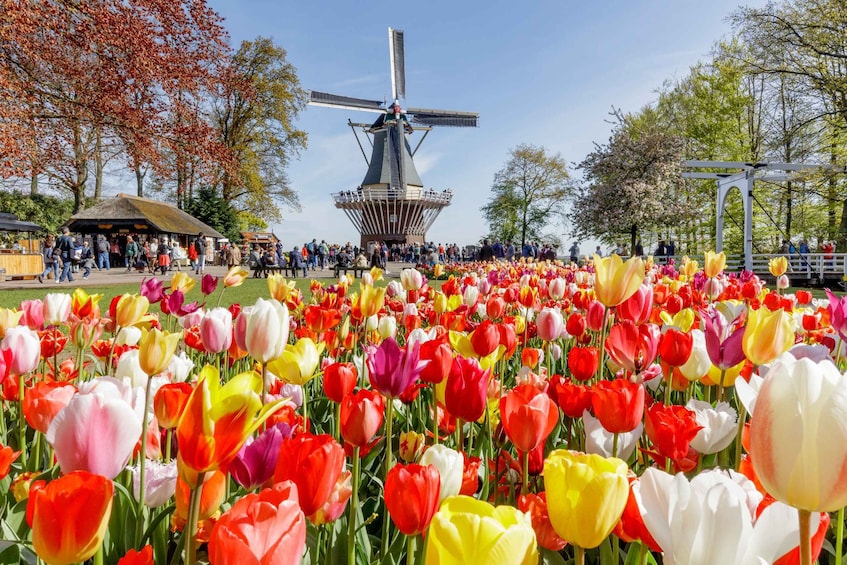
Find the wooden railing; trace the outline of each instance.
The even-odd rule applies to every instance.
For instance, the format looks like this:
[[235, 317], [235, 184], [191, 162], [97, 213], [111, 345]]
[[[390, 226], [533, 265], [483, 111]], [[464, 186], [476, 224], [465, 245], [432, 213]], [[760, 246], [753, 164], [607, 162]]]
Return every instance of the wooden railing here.
[[[811, 253], [805, 254], [795, 253], [784, 255], [789, 261], [789, 268], [786, 274], [792, 279], [843, 280], [847, 277], [847, 253], [835, 253], [828, 255], [821, 253]], [[773, 258], [781, 256], [780, 254], [753, 254], [752, 259], [753, 272], [760, 276], [770, 276], [769, 269], [769, 261]], [[727, 255], [726, 272], [739, 273], [744, 269], [744, 256], [740, 254]], [[702, 269], [704, 263], [703, 255], [690, 255], [691, 259], [697, 260]], [[668, 257], [654, 257], [654, 261], [658, 264], [667, 263]], [[682, 256], [678, 255], [673, 257], [676, 267], [681, 264]]]

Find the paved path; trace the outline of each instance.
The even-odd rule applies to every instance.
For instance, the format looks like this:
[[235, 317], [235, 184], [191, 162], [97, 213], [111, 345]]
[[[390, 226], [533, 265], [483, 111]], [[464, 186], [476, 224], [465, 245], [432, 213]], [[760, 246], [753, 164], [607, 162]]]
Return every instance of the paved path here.
[[[44, 283], [39, 283], [37, 279], [23, 280], [8, 280], [0, 283], [0, 289], [22, 289], [42, 287], [47, 286], [71, 288], [80, 287], [89, 287], [130, 283], [140, 283], [143, 278], [153, 276], [149, 273], [127, 272], [125, 268], [111, 268], [113, 269], [100, 271], [92, 269], [90, 276], [86, 279], [82, 279], [83, 269], [74, 274], [74, 279], [72, 283], [66, 282], [57, 284], [51, 279], [44, 279]], [[328, 267], [324, 270], [309, 271], [308, 279], [335, 279], [333, 268]], [[410, 264], [389, 262], [387, 278], [399, 278], [400, 271], [411, 266]], [[206, 273], [221, 277], [225, 275], [228, 269], [223, 266], [206, 266]], [[181, 270], [194, 276], [190, 268], [186, 267]], [[175, 271], [165, 275], [164, 280], [169, 280]], [[156, 276], [162, 279], [162, 274]]]

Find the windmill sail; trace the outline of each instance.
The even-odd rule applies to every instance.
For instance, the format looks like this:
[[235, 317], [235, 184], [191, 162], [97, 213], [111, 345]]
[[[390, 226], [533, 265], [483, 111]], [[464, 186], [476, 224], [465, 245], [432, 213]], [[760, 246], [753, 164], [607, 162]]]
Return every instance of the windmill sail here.
[[391, 69], [392, 87], [392, 96], [394, 100], [406, 99], [405, 71], [404, 50], [404, 31], [389, 28], [389, 40]]

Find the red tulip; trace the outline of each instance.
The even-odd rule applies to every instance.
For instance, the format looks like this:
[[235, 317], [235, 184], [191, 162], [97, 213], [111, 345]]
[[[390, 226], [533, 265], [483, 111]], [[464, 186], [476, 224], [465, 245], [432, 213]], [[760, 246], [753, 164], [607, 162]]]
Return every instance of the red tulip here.
[[420, 373], [420, 379], [428, 383], [437, 384], [443, 381], [449, 373], [453, 362], [452, 349], [446, 338], [446, 333], [444, 338], [439, 338], [422, 343], [420, 349], [420, 357], [422, 361], [428, 361]]
[[463, 464], [462, 481], [459, 493], [460, 495], [471, 496], [475, 495], [479, 489], [480, 485], [479, 474], [479, 470], [481, 463], [481, 459], [475, 456], [471, 456], [463, 452]]
[[323, 381], [324, 391], [328, 398], [334, 402], [339, 403], [349, 394], [353, 392], [357, 381], [357, 372], [355, 366], [351, 363], [337, 363], [329, 364], [324, 370]]
[[27, 504], [26, 519], [32, 529], [33, 548], [38, 556], [50, 564], [67, 564], [81, 562], [93, 556], [102, 543], [107, 529], [111, 512], [114, 487], [112, 481], [102, 476], [82, 471], [74, 471], [42, 486], [33, 485]]
[[585, 332], [587, 328], [587, 323], [584, 315], [578, 312], [573, 312], [568, 318], [566, 322], [566, 330], [568, 334], [574, 337], [581, 337]]
[[548, 396], [533, 385], [526, 384], [517, 386], [504, 396], [500, 398], [500, 405], [501, 421], [508, 437], [519, 451], [523, 453], [528, 453], [543, 443], [552, 431], [558, 420], [558, 412], [555, 404]]
[[697, 434], [703, 427], [697, 424], [695, 413], [683, 406], [655, 403], [647, 409], [645, 425], [645, 432], [660, 455], [670, 459], [675, 462], [680, 461], [687, 456], [691, 442]]
[[152, 545], [147, 544], [139, 552], [134, 549], [130, 549], [122, 558], [118, 560], [117, 565], [155, 565], [153, 558], [153, 550]]
[[[219, 510], [225, 498], [226, 492], [227, 474], [219, 470], [205, 473], [204, 481], [200, 487], [199, 520], [204, 520], [210, 517]], [[197, 478], [190, 469], [182, 467], [176, 483], [175, 496], [175, 515], [182, 520], [187, 520], [191, 493], [191, 488], [183, 476], [190, 475], [191, 484], [196, 484]], [[178, 467], [182, 466], [182, 462], [178, 459]]]
[[644, 387], [640, 384], [633, 383], [625, 379], [616, 379], [612, 381], [600, 381], [594, 386], [592, 398], [592, 405], [595, 416], [599, 419], [604, 429], [611, 433], [626, 433], [635, 429], [643, 417], [645, 397]]
[[11, 465], [20, 455], [22, 451], [15, 451], [9, 446], [2, 446], [0, 449], [0, 480], [6, 477], [9, 473]]
[[450, 374], [447, 378], [447, 382], [445, 394], [445, 405], [450, 414], [465, 421], [475, 421], [483, 415], [486, 407], [488, 381], [490, 370], [483, 371], [476, 359], [468, 359], [458, 356], [453, 363]]
[[299, 506], [297, 488], [292, 482], [286, 480], [256, 494], [249, 494], [239, 499], [214, 525], [209, 542], [209, 565], [243, 565], [247, 563], [299, 564], [304, 554], [306, 538], [306, 520]]
[[500, 336], [500, 343], [505, 349], [503, 356], [506, 360], [511, 359], [515, 352], [517, 347], [517, 338], [514, 325], [510, 323], [498, 324], [498, 329]]
[[655, 360], [657, 354], [659, 340], [661, 335], [657, 326], [649, 323], [637, 326], [631, 321], [625, 320], [613, 325], [605, 342], [605, 349], [611, 359], [619, 366], [631, 372], [637, 373], [646, 368]]
[[538, 494], [519, 495], [517, 506], [519, 510], [530, 515], [532, 526], [535, 532], [538, 545], [548, 550], [556, 552], [560, 551], [567, 545], [567, 541], [561, 538], [556, 532], [552, 526], [547, 508], [546, 492], [542, 492]]
[[629, 493], [626, 505], [620, 520], [615, 528], [613, 533], [628, 543], [634, 541], [639, 541], [645, 544], [653, 551], [658, 552], [662, 551], [658, 544], [650, 533], [645, 524], [632, 487], [639, 479], [631, 471], [628, 477], [629, 485]]
[[581, 381], [586, 381], [590, 379], [595, 375], [599, 368], [599, 352], [597, 348], [589, 346], [590, 347], [573, 347], [568, 353], [568, 368], [575, 379]]
[[495, 295], [490, 297], [486, 304], [486, 314], [489, 319], [494, 320], [499, 320], [504, 316], [506, 304], [502, 297]]
[[342, 316], [340, 311], [334, 308], [325, 308], [315, 305], [309, 305], [304, 312], [304, 320], [309, 329], [316, 333], [322, 333], [332, 329], [338, 325], [341, 321]]
[[384, 418], [385, 400], [378, 392], [370, 390], [362, 390], [347, 395], [341, 403], [340, 410], [340, 429], [345, 442], [360, 448], [366, 446], [373, 438], [382, 424]]
[[183, 382], [181, 383], [168, 383], [159, 388], [154, 397], [154, 411], [159, 425], [165, 429], [171, 429], [176, 428], [183, 411], [194, 388], [188, 383]]
[[344, 448], [328, 435], [315, 435], [304, 433], [282, 442], [274, 476], [274, 482], [290, 480], [296, 483], [301, 507], [309, 519], [320, 510], [329, 499], [343, 470], [345, 457]]
[[399, 530], [405, 535], [414, 536], [426, 530], [439, 506], [440, 486], [440, 474], [434, 465], [423, 466], [416, 464], [403, 465], [399, 463], [389, 470], [385, 480], [384, 495], [386, 507], [392, 520]]
[[499, 345], [500, 337], [497, 326], [489, 320], [485, 320], [473, 331], [469, 337], [472, 346], [476, 355], [480, 357], [486, 357], [495, 351]]
[[573, 382], [565, 378], [561, 375], [556, 375], [551, 378], [547, 393], [550, 396], [565, 415], [571, 418], [581, 418], [584, 412], [591, 409], [592, 405], [591, 401], [593, 389]]
[[685, 364], [690, 357], [693, 345], [693, 335], [673, 328], [669, 328], [661, 337], [658, 348], [658, 352], [662, 360], [668, 365], [675, 367], [679, 367]]

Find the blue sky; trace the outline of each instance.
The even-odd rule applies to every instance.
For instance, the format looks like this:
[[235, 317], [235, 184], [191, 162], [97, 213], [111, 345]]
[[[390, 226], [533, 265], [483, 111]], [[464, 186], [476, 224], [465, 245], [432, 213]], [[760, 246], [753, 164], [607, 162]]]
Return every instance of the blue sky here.
[[[521, 143], [537, 144], [575, 164], [582, 160], [596, 142], [605, 142], [610, 134], [609, 113], [613, 106], [631, 112], [656, 99], [655, 91], [665, 80], [684, 76], [691, 65], [706, 58], [715, 41], [731, 32], [727, 17], [739, 3], [724, 0], [566, 1], [523, 2], [501, 1], [391, 3], [342, 1], [292, 2], [265, 0], [208, 0], [224, 18], [234, 46], [257, 36], [272, 37], [276, 44], [286, 49], [304, 88], [370, 99], [391, 97], [387, 27], [405, 30], [406, 92], [409, 106], [480, 112], [480, 128], [438, 128], [430, 133], [414, 160], [425, 186], [437, 189], [453, 188], [453, 204], [442, 212], [427, 237], [434, 242], [473, 243], [487, 231], [479, 209], [489, 197], [493, 176], [506, 163], [510, 149]], [[357, 187], [367, 168], [347, 121], [367, 122], [375, 115], [310, 105], [300, 116], [298, 126], [309, 134], [309, 146], [288, 170], [292, 185], [299, 193], [303, 212], [285, 212], [284, 222], [271, 226], [287, 245], [315, 239], [358, 242], [358, 233], [345, 215], [332, 205], [330, 193]], [[593, 250], [596, 242], [580, 242], [583, 254]]]

